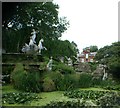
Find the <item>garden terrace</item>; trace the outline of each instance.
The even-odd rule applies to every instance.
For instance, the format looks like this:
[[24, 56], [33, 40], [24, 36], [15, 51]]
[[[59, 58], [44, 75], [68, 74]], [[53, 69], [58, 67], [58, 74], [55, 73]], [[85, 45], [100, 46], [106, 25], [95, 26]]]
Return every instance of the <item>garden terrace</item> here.
[[18, 53], [3, 53], [2, 56], [2, 60], [4, 63], [7, 62], [13, 63], [20, 62], [26, 62], [24, 61], [31, 62], [43, 62], [43, 57], [40, 55], [35, 54], [34, 56], [34, 54], [30, 54]]

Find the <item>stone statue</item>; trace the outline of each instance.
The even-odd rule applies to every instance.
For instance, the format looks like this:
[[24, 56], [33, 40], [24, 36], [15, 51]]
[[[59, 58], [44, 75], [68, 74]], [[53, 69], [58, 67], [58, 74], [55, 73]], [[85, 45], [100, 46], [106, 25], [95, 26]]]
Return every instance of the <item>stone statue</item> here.
[[64, 57], [61, 57], [59, 58], [61, 63], [64, 63]]
[[106, 71], [107, 66], [105, 65], [103, 65], [103, 75], [102, 80], [108, 79], [107, 78], [108, 75]]
[[45, 47], [41, 44], [45, 41], [42, 39], [40, 39], [38, 46], [39, 51], [38, 51], [41, 55], [41, 50], [43, 49], [47, 50], [46, 47]]
[[30, 46], [29, 45], [25, 43], [25, 46], [23, 46], [22, 51], [23, 52], [25, 53], [29, 51], [30, 50]]
[[35, 39], [36, 37], [36, 33], [37, 33], [34, 28], [32, 34], [31, 32], [32, 36], [30, 38], [32, 39], [33, 43], [36, 43]]
[[36, 33], [37, 33], [33, 28], [32, 34], [31, 32], [32, 36], [30, 38], [29, 45], [25, 43], [25, 46], [23, 46], [22, 51], [22, 52], [27, 53], [33, 53], [31, 54], [38, 52], [40, 55], [41, 53], [42, 48], [43, 49], [48, 50], [44, 47], [43, 47], [42, 43], [45, 41], [42, 39], [41, 38], [37, 46], [35, 43], [36, 43], [35, 39], [36, 37]]
[[68, 58], [68, 66], [72, 66], [73, 65], [72, 62], [71, 58]]
[[108, 77], [108, 73], [106, 71], [107, 66], [102, 64], [99, 64], [96, 69], [93, 73], [93, 76], [97, 78], [101, 78], [102, 80], [106, 80]]
[[47, 65], [47, 68], [50, 72], [52, 69], [52, 62], [53, 64], [52, 56]]
[[33, 46], [34, 44], [33, 40], [32, 39], [31, 37], [30, 39], [29, 46]]

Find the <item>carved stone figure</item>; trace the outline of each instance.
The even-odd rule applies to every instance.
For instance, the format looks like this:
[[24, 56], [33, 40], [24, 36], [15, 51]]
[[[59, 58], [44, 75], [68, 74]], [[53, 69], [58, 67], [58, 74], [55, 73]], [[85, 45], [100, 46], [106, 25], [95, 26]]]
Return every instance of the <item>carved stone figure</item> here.
[[52, 56], [47, 65], [47, 68], [50, 72], [52, 69], [52, 62], [53, 64]]
[[36, 33], [37, 33], [34, 28], [32, 34], [31, 32], [32, 36], [30, 38], [32, 39], [33, 43], [36, 43], [35, 39], [36, 37]]
[[103, 76], [102, 80], [103, 80], [107, 79], [108, 75], [106, 71], [107, 66], [105, 65], [103, 65]]
[[30, 49], [29, 45], [25, 43], [25, 46], [23, 46], [22, 51], [23, 52], [25, 53], [29, 51]]
[[46, 47], [45, 48], [42, 44], [44, 41], [42, 38], [39, 42], [38, 47], [40, 55], [41, 53], [42, 48], [43, 49], [47, 50]]
[[24, 47], [23, 45], [22, 52], [27, 53], [33, 53], [31, 54], [38, 52], [40, 55], [41, 53], [42, 48], [43, 49], [48, 50], [44, 47], [43, 47], [42, 43], [45, 41], [42, 39], [41, 38], [37, 46], [35, 43], [37, 42], [35, 42], [36, 34], [37, 33], [33, 28], [33, 32], [30, 34], [33, 34], [30, 38], [29, 44], [26, 44], [26, 42]]
[[96, 69], [93, 73], [94, 76], [102, 79], [103, 80], [104, 80], [108, 78], [108, 73], [106, 71], [107, 66], [102, 64], [99, 64]]
[[68, 58], [68, 66], [72, 66], [73, 65], [72, 62], [71, 58]]

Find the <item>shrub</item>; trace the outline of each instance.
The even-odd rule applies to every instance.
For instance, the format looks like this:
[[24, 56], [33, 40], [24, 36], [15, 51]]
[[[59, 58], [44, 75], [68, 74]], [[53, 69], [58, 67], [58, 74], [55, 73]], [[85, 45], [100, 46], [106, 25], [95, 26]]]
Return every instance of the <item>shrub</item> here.
[[78, 98], [86, 100], [86, 99], [90, 99], [95, 100], [105, 95], [106, 94], [110, 94], [114, 92], [104, 91], [100, 91], [86, 90], [73, 90], [71, 91], [64, 92], [64, 95], [69, 97], [70, 98]]
[[100, 86], [103, 87], [115, 85], [116, 84], [112, 81], [114, 80], [106, 79], [108, 80], [103, 80], [100, 82]]
[[53, 101], [42, 108], [85, 108], [85, 101], [79, 101], [81, 100], [73, 101], [75, 100], [71, 101], [67, 101], [57, 102], [53, 102]]
[[115, 85], [117, 86], [113, 85], [115, 86], [111, 85], [112, 86], [109, 85], [102, 88], [110, 90], [115, 90], [120, 91], [120, 85]]
[[102, 80], [101, 79], [101, 78], [96, 77], [98, 78], [93, 77], [92, 80], [92, 86], [96, 86], [94, 87], [99, 86], [100, 86]]
[[96, 68], [98, 64], [96, 63], [89, 62], [91, 63], [89, 63], [91, 70], [92, 71], [96, 70]]
[[90, 87], [92, 84], [92, 75], [90, 74], [85, 73], [81, 73], [80, 76], [79, 83], [79, 87], [83, 88]]
[[45, 73], [44, 78], [44, 79], [48, 78], [52, 80], [54, 82], [56, 90], [67, 90], [72, 89], [77, 87], [79, 78], [79, 75], [75, 74], [63, 74], [65, 75], [62, 74], [58, 71], [53, 71], [55, 72], [51, 72]]
[[73, 67], [66, 65], [62, 63], [57, 64], [54, 68], [54, 70], [58, 70], [59, 71], [63, 74], [69, 74], [74, 73], [74, 71]]
[[78, 76], [73, 74], [67, 74], [69, 75], [65, 75], [61, 78], [60, 82], [57, 83], [57, 89], [60, 90], [70, 90], [76, 88], [78, 84], [78, 79], [77, 81], [78, 77], [77, 79]]
[[52, 71], [50, 72], [44, 73], [43, 78], [44, 79], [48, 78], [52, 80], [54, 82], [56, 90], [60, 90], [58, 89], [59, 87], [59, 85], [62, 79], [63, 79], [63, 75], [58, 71], [54, 71], [53, 73]]
[[103, 80], [100, 78], [95, 78], [95, 76], [92, 80], [92, 85], [96, 87], [97, 86], [103, 87], [103, 88], [107, 86], [112, 86], [116, 85], [116, 82], [112, 81], [114, 80], [109, 79]]
[[42, 81], [44, 81], [43, 86], [43, 91], [53, 91], [57, 88], [55, 88], [55, 84], [54, 84], [53, 80], [48, 77], [49, 78], [46, 78]]
[[120, 71], [119, 73], [120, 67], [120, 59], [118, 58], [117, 60], [109, 63], [109, 68], [110, 68], [109, 72], [112, 74], [114, 79], [116, 79], [116, 82], [117, 80], [120, 84]]
[[35, 99], [35, 100], [39, 98], [37, 94], [33, 93], [4, 93], [2, 96], [2, 103], [4, 104], [8, 103], [9, 104], [17, 104], [15, 103], [22, 104], [27, 103]]
[[40, 92], [42, 85], [41, 87], [40, 80], [40, 74], [37, 72], [28, 72], [24, 71], [23, 65], [21, 64], [17, 64], [14, 70], [11, 75], [11, 77], [13, 84], [15, 88], [29, 92]]
[[48, 72], [44, 73], [43, 78], [49, 77], [50, 78], [53, 80], [57, 80], [56, 79], [63, 76], [59, 71], [50, 71], [52, 72]]
[[101, 107], [108, 106], [113, 106], [117, 107], [120, 106], [120, 96], [119, 96], [115, 93], [110, 93], [112, 94], [107, 94], [103, 96], [97, 100], [97, 104], [101, 106]]
[[62, 74], [58, 71], [53, 71], [55, 72], [51, 72], [45, 73], [45, 74], [43, 78], [43, 79], [48, 78], [52, 80], [54, 82], [56, 90], [67, 90], [75, 88], [78, 86], [79, 75], [75, 74], [66, 74], [64, 75]]

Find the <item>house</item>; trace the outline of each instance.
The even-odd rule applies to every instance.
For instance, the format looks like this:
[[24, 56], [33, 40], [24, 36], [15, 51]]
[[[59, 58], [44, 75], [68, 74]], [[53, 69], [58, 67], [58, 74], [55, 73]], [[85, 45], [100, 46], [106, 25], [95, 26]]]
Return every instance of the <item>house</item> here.
[[90, 52], [90, 48], [88, 47], [82, 50], [84, 51], [79, 55], [79, 58], [80, 62], [94, 62], [94, 58], [97, 52]]

